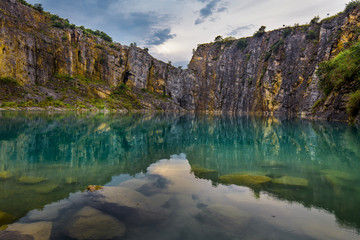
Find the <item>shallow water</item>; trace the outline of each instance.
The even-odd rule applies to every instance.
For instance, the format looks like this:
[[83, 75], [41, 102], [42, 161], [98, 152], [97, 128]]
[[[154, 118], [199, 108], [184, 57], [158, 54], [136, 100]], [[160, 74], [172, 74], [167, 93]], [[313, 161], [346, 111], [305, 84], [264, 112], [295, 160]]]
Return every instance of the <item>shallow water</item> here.
[[[12, 112], [0, 112], [0, 230], [0, 239], [207, 239], [360, 239], [360, 132], [358, 128], [341, 123], [242, 116], [219, 116], [164, 114], [83, 114], [69, 113], [55, 114]], [[94, 191], [86, 190], [89, 185], [98, 185], [103, 187]]]

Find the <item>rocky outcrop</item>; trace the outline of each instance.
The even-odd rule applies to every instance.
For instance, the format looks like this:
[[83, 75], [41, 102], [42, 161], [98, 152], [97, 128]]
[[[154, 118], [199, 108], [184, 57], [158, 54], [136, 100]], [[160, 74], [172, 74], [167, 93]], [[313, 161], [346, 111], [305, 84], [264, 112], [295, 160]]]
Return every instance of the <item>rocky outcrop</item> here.
[[196, 81], [194, 85], [195, 109], [200, 110], [230, 111], [237, 112], [260, 112], [293, 114], [311, 117], [324, 118], [343, 120], [347, 119], [345, 108], [346, 97], [346, 91], [339, 95], [330, 97], [319, 111], [313, 112], [313, 105], [325, 96], [318, 87], [318, 78], [316, 70], [318, 64], [329, 59], [337, 54], [348, 44], [359, 39], [359, 30], [360, 9], [356, 9], [350, 13], [342, 13], [337, 16], [324, 20], [319, 23], [315, 21], [309, 25], [289, 27], [265, 33], [261, 35], [238, 40], [220, 41], [214, 43], [200, 45], [194, 55], [189, 66], [196, 74]]
[[[2, 86], [0, 102], [25, 100], [24, 107], [50, 98], [72, 105], [79, 102], [85, 102], [84, 107], [97, 106], [94, 102], [86, 99], [99, 99], [106, 108], [213, 111], [232, 112], [257, 112], [275, 114], [300, 115], [307, 117], [341, 120], [347, 120], [345, 105], [348, 89], [344, 88], [326, 99], [318, 86], [317, 65], [321, 62], [330, 59], [353, 42], [359, 40], [360, 12], [358, 8], [318, 22], [314, 20], [308, 25], [289, 27], [262, 33], [252, 37], [235, 40], [223, 40], [212, 43], [199, 45], [189, 65], [189, 69], [182, 70], [155, 59], [145, 50], [133, 46], [129, 47], [116, 43], [110, 43], [80, 28], [72, 27], [53, 27], [52, 14], [39, 12], [14, 0], [2, 0], [0, 6], [0, 78], [9, 77], [16, 80], [19, 85], [15, 89]], [[125, 96], [119, 94], [119, 87], [127, 88]]]
[[[71, 95], [78, 95], [80, 101], [86, 104], [86, 99], [108, 99], [115, 92], [120, 85], [126, 85], [131, 93], [133, 108], [144, 109], [180, 109], [180, 105], [190, 105], [182, 99], [191, 101], [191, 97], [184, 97], [187, 87], [188, 80], [195, 77], [188, 71], [183, 71], [163, 62], [156, 60], [144, 50], [136, 47], [130, 47], [115, 43], [110, 43], [94, 35], [88, 33], [81, 28], [69, 27], [54, 27], [53, 21], [54, 15], [44, 12], [42, 13], [22, 4], [15, 0], [5, 0], [0, 2], [0, 77], [13, 79], [18, 86], [10, 88], [2, 83], [2, 98], [0, 102], [25, 100], [26, 101], [41, 102], [49, 98], [64, 101], [70, 104], [74, 103], [71, 99]], [[127, 108], [121, 102], [128, 99], [120, 99], [120, 104], [116, 106], [105, 106], [109, 108]], [[137, 99], [140, 103], [134, 104]]]

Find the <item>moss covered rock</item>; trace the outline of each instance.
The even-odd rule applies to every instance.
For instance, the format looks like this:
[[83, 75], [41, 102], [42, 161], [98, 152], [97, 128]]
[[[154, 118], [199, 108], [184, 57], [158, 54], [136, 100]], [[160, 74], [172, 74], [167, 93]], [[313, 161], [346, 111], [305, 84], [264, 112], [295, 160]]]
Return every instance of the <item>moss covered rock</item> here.
[[218, 179], [219, 174], [218, 173], [216, 170], [208, 169], [200, 167], [194, 166], [192, 166], [192, 168], [191, 172], [198, 178], [214, 180]]
[[0, 226], [11, 223], [15, 220], [15, 217], [5, 212], [0, 211]]
[[50, 183], [46, 183], [44, 184], [40, 184], [35, 190], [35, 192], [39, 193], [43, 193], [44, 194], [49, 193], [53, 191], [60, 186], [58, 184]]
[[1, 171], [0, 174], [0, 178], [1, 180], [5, 180], [10, 178], [14, 175], [12, 173], [5, 171]]
[[349, 181], [353, 181], [357, 179], [357, 177], [346, 172], [344, 172], [336, 170], [332, 170], [328, 169], [330, 170], [323, 170], [322, 169], [321, 174], [331, 179], [339, 179]]
[[294, 186], [304, 187], [308, 186], [309, 183], [307, 179], [296, 177], [286, 176], [282, 176], [284, 177], [278, 178], [273, 180], [273, 183], [281, 185]]
[[265, 176], [251, 175], [241, 175], [231, 174], [229, 175], [225, 175], [220, 177], [220, 181], [223, 183], [228, 184], [233, 184], [241, 186], [245, 186], [253, 188], [257, 188], [265, 186], [271, 183], [271, 178]]
[[47, 178], [39, 177], [24, 176], [19, 178], [18, 177], [18, 181], [19, 183], [28, 184], [35, 184], [43, 182], [47, 180]]

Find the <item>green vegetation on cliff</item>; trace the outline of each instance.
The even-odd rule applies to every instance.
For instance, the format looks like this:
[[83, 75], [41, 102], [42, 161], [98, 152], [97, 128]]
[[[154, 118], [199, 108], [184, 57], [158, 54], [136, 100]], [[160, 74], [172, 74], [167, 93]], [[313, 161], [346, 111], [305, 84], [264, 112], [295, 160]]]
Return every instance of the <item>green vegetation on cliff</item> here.
[[350, 92], [349, 99], [346, 106], [347, 108], [347, 112], [351, 118], [355, 118], [358, 114], [360, 109], [360, 48], [360, 42], [357, 42], [356, 44], [340, 53], [334, 58], [328, 61], [322, 62], [319, 66], [317, 73], [320, 77], [319, 86], [325, 94], [327, 96], [333, 92], [338, 92], [345, 86], [350, 86]]
[[112, 43], [112, 38], [104, 32], [99, 30], [86, 29], [84, 26], [78, 27], [74, 24], [71, 24], [68, 19], [64, 19], [55, 14], [53, 14], [44, 11], [42, 5], [38, 3], [33, 5], [28, 3], [24, 0], [17, 0], [18, 2], [34, 9], [38, 11], [43, 14], [49, 18], [52, 26], [55, 27], [63, 29], [68, 28], [73, 29], [78, 28], [82, 30], [85, 34], [89, 35], [93, 35], [99, 37], [104, 40], [108, 42]]

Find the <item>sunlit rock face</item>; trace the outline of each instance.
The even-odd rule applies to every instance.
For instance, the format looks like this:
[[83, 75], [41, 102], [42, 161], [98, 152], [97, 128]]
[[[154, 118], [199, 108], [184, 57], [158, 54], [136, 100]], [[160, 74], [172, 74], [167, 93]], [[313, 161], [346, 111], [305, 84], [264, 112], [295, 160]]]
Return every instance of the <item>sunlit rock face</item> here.
[[331, 58], [344, 49], [344, 45], [357, 40], [360, 36], [353, 31], [358, 28], [360, 9], [356, 9], [348, 15], [344, 13], [320, 22], [302, 26], [289, 27], [265, 33], [261, 36], [237, 40], [221, 41], [209, 44], [200, 44], [189, 65], [196, 75], [193, 90], [195, 98], [195, 109], [204, 110], [243, 112], [252, 112], [285, 113], [289, 114], [334, 119], [346, 119], [345, 104], [346, 98], [346, 86], [338, 96], [330, 96], [325, 105], [313, 112], [314, 103], [325, 96], [318, 87], [318, 78], [316, 70], [318, 64]]
[[[182, 70], [154, 58], [144, 49], [107, 42], [93, 35], [86, 34], [81, 28], [60, 28], [52, 27], [50, 17], [12, 0], [2, 0], [0, 4], [0, 26], [0, 77], [14, 77], [23, 86], [42, 86], [39, 92], [31, 91], [18, 97], [27, 100], [41, 101], [43, 94], [60, 100], [63, 96], [52, 90], [54, 86], [50, 83], [58, 76], [68, 76], [102, 82], [79, 89], [78, 94], [90, 94], [92, 98], [108, 99], [116, 88], [124, 83], [135, 92], [135, 97], [141, 103], [135, 108], [165, 110], [190, 110], [205, 111], [278, 113], [330, 119], [347, 120], [345, 104], [349, 90], [345, 86], [337, 95], [331, 96], [314, 111], [313, 107], [316, 102], [324, 97], [323, 93], [319, 90], [316, 70], [318, 63], [329, 59], [339, 53], [350, 42], [357, 41], [359, 37], [358, 30], [360, 10], [356, 9], [348, 13], [342, 13], [334, 17], [307, 25], [284, 28], [265, 33], [260, 36], [237, 40], [231, 40], [199, 45], [187, 69]], [[80, 88], [69, 83], [65, 82], [63, 87]], [[166, 99], [153, 98], [151, 94], [158, 94]], [[148, 98], [142, 96], [144, 92], [151, 93]], [[69, 91], [69, 95], [77, 93]]]

